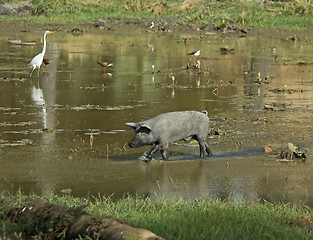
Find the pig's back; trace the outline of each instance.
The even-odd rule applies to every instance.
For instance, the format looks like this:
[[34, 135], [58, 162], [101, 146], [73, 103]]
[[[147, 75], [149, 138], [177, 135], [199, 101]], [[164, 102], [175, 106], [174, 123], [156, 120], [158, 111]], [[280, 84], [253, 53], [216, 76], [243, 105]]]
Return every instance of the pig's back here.
[[196, 135], [200, 135], [204, 138], [206, 138], [210, 131], [209, 122], [209, 118], [206, 114], [196, 111], [179, 111], [177, 112], [171, 112], [162, 114], [150, 119], [144, 121], [147, 125], [151, 126], [154, 135], [162, 141], [165, 141], [169, 143], [179, 140], [181, 140], [187, 137]]

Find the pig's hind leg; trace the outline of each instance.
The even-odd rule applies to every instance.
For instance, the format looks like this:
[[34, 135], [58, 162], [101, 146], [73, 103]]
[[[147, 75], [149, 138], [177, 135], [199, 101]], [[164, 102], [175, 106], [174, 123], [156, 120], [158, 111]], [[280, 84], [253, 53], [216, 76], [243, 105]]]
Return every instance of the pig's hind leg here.
[[161, 153], [164, 160], [168, 160], [169, 154], [168, 153], [168, 149], [166, 148], [164, 148], [160, 150]]
[[210, 155], [211, 157], [212, 153], [209, 147], [208, 148], [208, 144], [204, 141], [197, 141], [199, 142], [200, 150], [200, 157], [204, 157], [206, 151], [209, 157]]

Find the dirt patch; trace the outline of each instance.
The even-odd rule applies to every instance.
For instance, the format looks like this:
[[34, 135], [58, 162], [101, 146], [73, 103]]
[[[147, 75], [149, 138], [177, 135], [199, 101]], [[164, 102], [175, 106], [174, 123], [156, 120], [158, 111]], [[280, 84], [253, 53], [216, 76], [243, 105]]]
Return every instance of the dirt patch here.
[[48, 239], [76, 239], [80, 238], [101, 239], [106, 239], [111, 240], [115, 239], [124, 240], [130, 239], [149, 240], [161, 240], [162, 238], [147, 230], [132, 227], [123, 222], [113, 218], [105, 216], [95, 218], [84, 211], [85, 206], [74, 208], [70, 208], [64, 205], [57, 205], [52, 203], [47, 200], [39, 200], [21, 207], [15, 207], [22, 204], [18, 201], [11, 204], [12, 205], [5, 213], [5, 221], [17, 224], [23, 237], [23, 238]]

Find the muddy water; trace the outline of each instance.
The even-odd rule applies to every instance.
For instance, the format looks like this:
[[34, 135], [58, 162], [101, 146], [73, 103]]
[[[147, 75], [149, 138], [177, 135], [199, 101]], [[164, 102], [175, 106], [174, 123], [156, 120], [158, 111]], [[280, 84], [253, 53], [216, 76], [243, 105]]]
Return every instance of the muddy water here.
[[[251, 34], [247, 36], [191, 33], [153, 33], [142, 30], [130, 29], [126, 31], [88, 31], [76, 36], [64, 30], [47, 36], [48, 43], [46, 57], [54, 60], [47, 68], [43, 65], [38, 78], [36, 70], [30, 79], [27, 65], [33, 56], [41, 51], [42, 45], [40, 41], [43, 31], [22, 32], [0, 29], [0, 164], [0, 189], [14, 192], [21, 188], [25, 193], [34, 192], [40, 194], [60, 193], [63, 189], [76, 196], [84, 196], [102, 194], [113, 194], [118, 197], [126, 193], [136, 193], [159, 197], [181, 196], [189, 199], [206, 197], [246, 201], [259, 201], [263, 199], [274, 202], [280, 201], [313, 205], [312, 125], [313, 115], [313, 86], [312, 66], [313, 36], [298, 36], [288, 33]], [[154, 155], [156, 160], [144, 164], [137, 160], [149, 147], [130, 149], [126, 144], [133, 136], [132, 130], [125, 126], [125, 122], [143, 120], [164, 112], [180, 110], [205, 110], [209, 111], [213, 129], [221, 131], [221, 136], [212, 136], [207, 140], [214, 155], [210, 158], [198, 159], [199, 149], [192, 144], [175, 144], [170, 147], [172, 161], [164, 162], [159, 154]], [[308, 161], [304, 163], [283, 163], [264, 152], [264, 146], [270, 145], [279, 151], [286, 150], [289, 141], [304, 150]], [[20, 39], [24, 41], [37, 41], [36, 46], [7, 44], [8, 39]], [[185, 69], [187, 64], [193, 65], [199, 59], [202, 66], [200, 70]], [[96, 61], [108, 61], [115, 65], [104, 69], [98, 65]], [[201, 55], [195, 59], [185, 54], [201, 48]], [[221, 54], [220, 48], [226, 46], [236, 49], [231, 53]], [[271, 50], [271, 46], [277, 47], [276, 51]]]

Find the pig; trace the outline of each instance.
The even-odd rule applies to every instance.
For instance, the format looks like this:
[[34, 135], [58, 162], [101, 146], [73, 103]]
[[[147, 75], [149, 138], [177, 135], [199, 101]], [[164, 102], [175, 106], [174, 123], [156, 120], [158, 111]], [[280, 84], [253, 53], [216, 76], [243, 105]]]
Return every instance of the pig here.
[[147, 120], [136, 123], [128, 122], [126, 124], [134, 129], [135, 135], [129, 144], [130, 148], [137, 148], [146, 145], [154, 145], [146, 156], [146, 161], [150, 161], [153, 155], [156, 151], [160, 150], [163, 159], [167, 161], [169, 156], [168, 151], [169, 144], [179, 140], [183, 140], [187, 141], [192, 138], [198, 141], [200, 149], [200, 157], [204, 157], [206, 151], [209, 157], [213, 154], [205, 141], [210, 133], [210, 127], [208, 113], [207, 111], [178, 111], [176, 112], [170, 112], [162, 114]]

